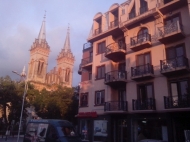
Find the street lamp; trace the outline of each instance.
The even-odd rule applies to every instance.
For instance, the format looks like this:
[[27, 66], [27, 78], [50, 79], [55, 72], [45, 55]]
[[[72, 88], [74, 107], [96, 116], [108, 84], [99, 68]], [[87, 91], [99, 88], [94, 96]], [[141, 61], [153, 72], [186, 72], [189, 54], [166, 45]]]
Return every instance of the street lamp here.
[[25, 65], [21, 74], [19, 74], [15, 71], [11, 71], [14, 73], [20, 76], [22, 81], [23, 78], [25, 82], [25, 84], [24, 91], [22, 103], [21, 115], [20, 116], [19, 128], [18, 133], [17, 142], [19, 142], [20, 133], [22, 118], [23, 112], [24, 102], [26, 94], [28, 88], [27, 83], [27, 78], [25, 70]]

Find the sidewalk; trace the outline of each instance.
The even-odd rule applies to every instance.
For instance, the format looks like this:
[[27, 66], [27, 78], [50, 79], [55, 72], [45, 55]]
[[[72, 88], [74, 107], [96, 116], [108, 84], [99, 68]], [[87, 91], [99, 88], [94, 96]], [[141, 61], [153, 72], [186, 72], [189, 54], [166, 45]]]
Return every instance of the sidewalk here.
[[[4, 135], [3, 139], [0, 135], [0, 142], [17, 142], [17, 136], [12, 137], [12, 136], [7, 137], [7, 141]], [[21, 135], [19, 139], [19, 142], [23, 142], [23, 136]]]

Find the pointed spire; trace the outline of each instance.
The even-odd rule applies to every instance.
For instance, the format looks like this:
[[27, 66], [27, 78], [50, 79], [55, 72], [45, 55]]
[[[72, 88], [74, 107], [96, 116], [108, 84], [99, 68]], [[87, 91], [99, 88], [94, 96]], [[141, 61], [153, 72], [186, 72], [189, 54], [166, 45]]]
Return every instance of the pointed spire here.
[[65, 52], [69, 52], [67, 51], [71, 52], [70, 43], [70, 28], [68, 27], [67, 31], [67, 35], [65, 41], [63, 49]]
[[41, 43], [41, 41], [46, 39], [46, 34], [45, 25], [46, 11], [45, 12], [44, 19], [42, 23], [42, 24], [38, 37], [39, 43]]

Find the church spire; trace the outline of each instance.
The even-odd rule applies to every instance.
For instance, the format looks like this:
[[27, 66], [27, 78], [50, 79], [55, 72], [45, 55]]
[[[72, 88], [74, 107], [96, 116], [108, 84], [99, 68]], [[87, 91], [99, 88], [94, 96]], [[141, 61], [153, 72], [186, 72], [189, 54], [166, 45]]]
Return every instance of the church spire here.
[[42, 24], [38, 37], [39, 43], [41, 43], [41, 41], [46, 39], [46, 32], [45, 27], [45, 23], [46, 13], [44, 16], [44, 21], [43, 19]]
[[70, 28], [68, 27], [67, 31], [67, 35], [65, 41], [63, 49], [65, 52], [71, 52], [70, 43]]

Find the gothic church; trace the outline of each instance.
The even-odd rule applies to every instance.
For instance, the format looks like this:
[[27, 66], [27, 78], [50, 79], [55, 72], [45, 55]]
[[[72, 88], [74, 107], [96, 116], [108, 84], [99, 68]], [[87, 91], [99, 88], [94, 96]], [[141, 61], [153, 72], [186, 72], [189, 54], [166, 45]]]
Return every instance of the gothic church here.
[[52, 86], [56, 85], [60, 85], [70, 87], [72, 87], [72, 83], [73, 69], [75, 58], [72, 52], [71, 53], [70, 40], [70, 35], [69, 28], [68, 28], [66, 37], [63, 49], [61, 51], [57, 57], [57, 65], [49, 72], [47, 72], [48, 63], [48, 59], [50, 51], [50, 47], [47, 42], [46, 39], [45, 18], [45, 16], [40, 30], [38, 37], [34, 42], [30, 49], [30, 57], [28, 71], [28, 75], [27, 77], [28, 81], [32, 83], [35, 87], [35, 88], [40, 90], [44, 88], [48, 90], [52, 90]]

